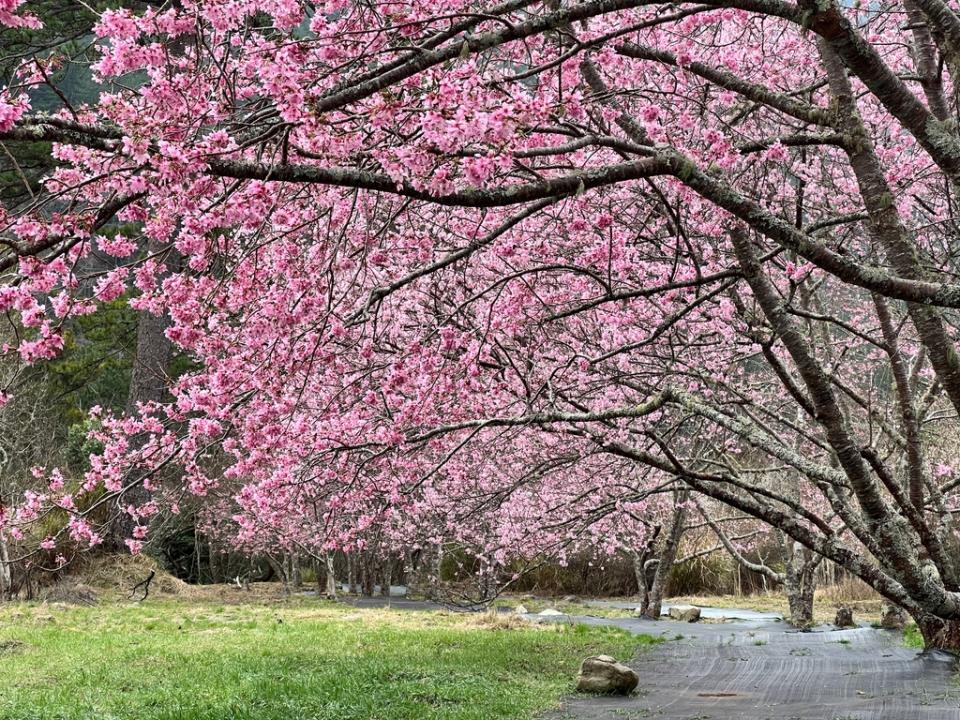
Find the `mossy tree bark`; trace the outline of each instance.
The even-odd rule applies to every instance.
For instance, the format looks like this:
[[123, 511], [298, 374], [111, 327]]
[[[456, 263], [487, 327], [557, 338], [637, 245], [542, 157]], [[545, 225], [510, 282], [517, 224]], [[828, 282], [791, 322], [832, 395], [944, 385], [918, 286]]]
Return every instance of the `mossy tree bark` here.
[[661, 550], [655, 576], [651, 585], [646, 608], [644, 613], [648, 618], [659, 619], [662, 609], [662, 603], [671, 571], [674, 564], [686, 521], [686, 503], [689, 497], [689, 492], [684, 490], [675, 493], [675, 507], [668, 532]]

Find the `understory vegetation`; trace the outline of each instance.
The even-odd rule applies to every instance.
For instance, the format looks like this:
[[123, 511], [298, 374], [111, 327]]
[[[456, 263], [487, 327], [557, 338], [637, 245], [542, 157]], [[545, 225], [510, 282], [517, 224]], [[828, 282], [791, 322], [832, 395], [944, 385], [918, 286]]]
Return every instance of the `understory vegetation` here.
[[921, 632], [915, 624], [910, 624], [904, 629], [903, 640], [905, 645], [909, 647], [920, 649], [924, 649], [924, 641]]
[[156, 720], [336, 718], [340, 720], [476, 720], [526, 718], [555, 705], [572, 687], [578, 664], [585, 656], [603, 653], [629, 659], [638, 646], [658, 642], [654, 637], [632, 636], [616, 629], [564, 624], [533, 625], [495, 614], [407, 613], [385, 610], [359, 610], [330, 603], [292, 601], [251, 606], [182, 598], [153, 600], [143, 605], [108, 603], [90, 608], [29, 604], [3, 606], [0, 613], [0, 717], [9, 720], [108, 720], [114, 718]]

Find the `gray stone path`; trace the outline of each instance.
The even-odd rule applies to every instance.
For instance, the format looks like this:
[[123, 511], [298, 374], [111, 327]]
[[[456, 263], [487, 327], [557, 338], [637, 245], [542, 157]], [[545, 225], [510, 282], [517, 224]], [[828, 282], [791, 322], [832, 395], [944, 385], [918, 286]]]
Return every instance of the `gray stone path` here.
[[900, 634], [866, 627], [847, 630], [818, 629], [812, 632], [799, 633], [783, 622], [759, 619], [716, 624], [692, 624], [634, 619], [601, 620], [634, 632], [661, 635], [669, 639], [627, 662], [641, 675], [638, 693], [630, 698], [569, 697], [562, 709], [547, 716], [549, 720], [639, 720], [643, 718], [675, 720], [960, 720], [960, 691], [953, 657], [945, 654], [923, 655], [902, 645]]

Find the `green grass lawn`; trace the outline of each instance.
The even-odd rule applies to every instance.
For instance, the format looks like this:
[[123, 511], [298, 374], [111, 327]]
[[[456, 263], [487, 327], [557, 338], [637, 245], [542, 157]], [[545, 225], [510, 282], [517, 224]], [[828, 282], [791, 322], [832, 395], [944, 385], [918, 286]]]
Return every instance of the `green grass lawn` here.
[[655, 638], [631, 636], [615, 629], [565, 625], [530, 626], [515, 619], [483, 615], [356, 610], [330, 604], [296, 604], [253, 607], [182, 601], [151, 601], [141, 606], [103, 604], [96, 608], [0, 606], [0, 717], [4, 720], [78, 720], [313, 719], [348, 720], [483, 720], [530, 717], [554, 705], [572, 688], [578, 664], [587, 655], [603, 653], [625, 659]]
[[923, 637], [915, 623], [909, 623], [904, 630], [903, 638], [905, 646], [916, 648], [922, 650], [925, 646]]

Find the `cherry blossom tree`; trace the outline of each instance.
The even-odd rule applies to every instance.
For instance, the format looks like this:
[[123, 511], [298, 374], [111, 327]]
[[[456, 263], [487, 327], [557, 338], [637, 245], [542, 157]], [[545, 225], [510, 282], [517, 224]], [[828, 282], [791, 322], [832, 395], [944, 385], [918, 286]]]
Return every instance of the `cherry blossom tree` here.
[[[495, 564], [534, 548], [584, 541], [636, 548], [672, 494], [703, 496], [774, 527], [805, 556], [797, 569], [824, 558], [847, 569], [915, 616], [929, 645], [960, 647], [954, 449], [960, 405], [954, 203], [960, 167], [955, 80], [960, 49], [960, 14], [941, 0], [842, 5], [828, 1], [743, 0], [672, 4], [637, 0], [397, 2], [212, 1], [103, 12], [95, 29], [100, 57], [91, 67], [104, 88], [97, 103], [45, 115], [30, 110], [30, 91], [55, 57], [28, 58], [0, 99], [0, 140], [53, 142], [58, 167], [35, 202], [0, 215], [7, 280], [0, 302], [19, 334], [6, 350], [30, 364], [60, 353], [62, 322], [130, 292], [135, 309], [168, 318], [167, 337], [199, 367], [170, 383], [171, 401], [148, 400], [125, 416], [94, 415], [103, 450], [84, 479], [31, 495], [0, 517], [1, 531], [16, 539], [53, 510], [68, 514], [66, 528], [47, 543], [97, 544], [103, 533], [90, 519], [107, 507], [130, 517], [129, 548], [139, 552], [153, 516], [190, 495], [231, 506], [239, 543], [284, 541], [321, 551], [358, 545], [373, 527], [416, 542], [461, 539]], [[117, 268], [91, 278], [85, 259], [95, 253], [122, 259]], [[138, 224], [150, 251], [110, 231], [116, 220]], [[8, 0], [0, 23], [28, 22]]]

